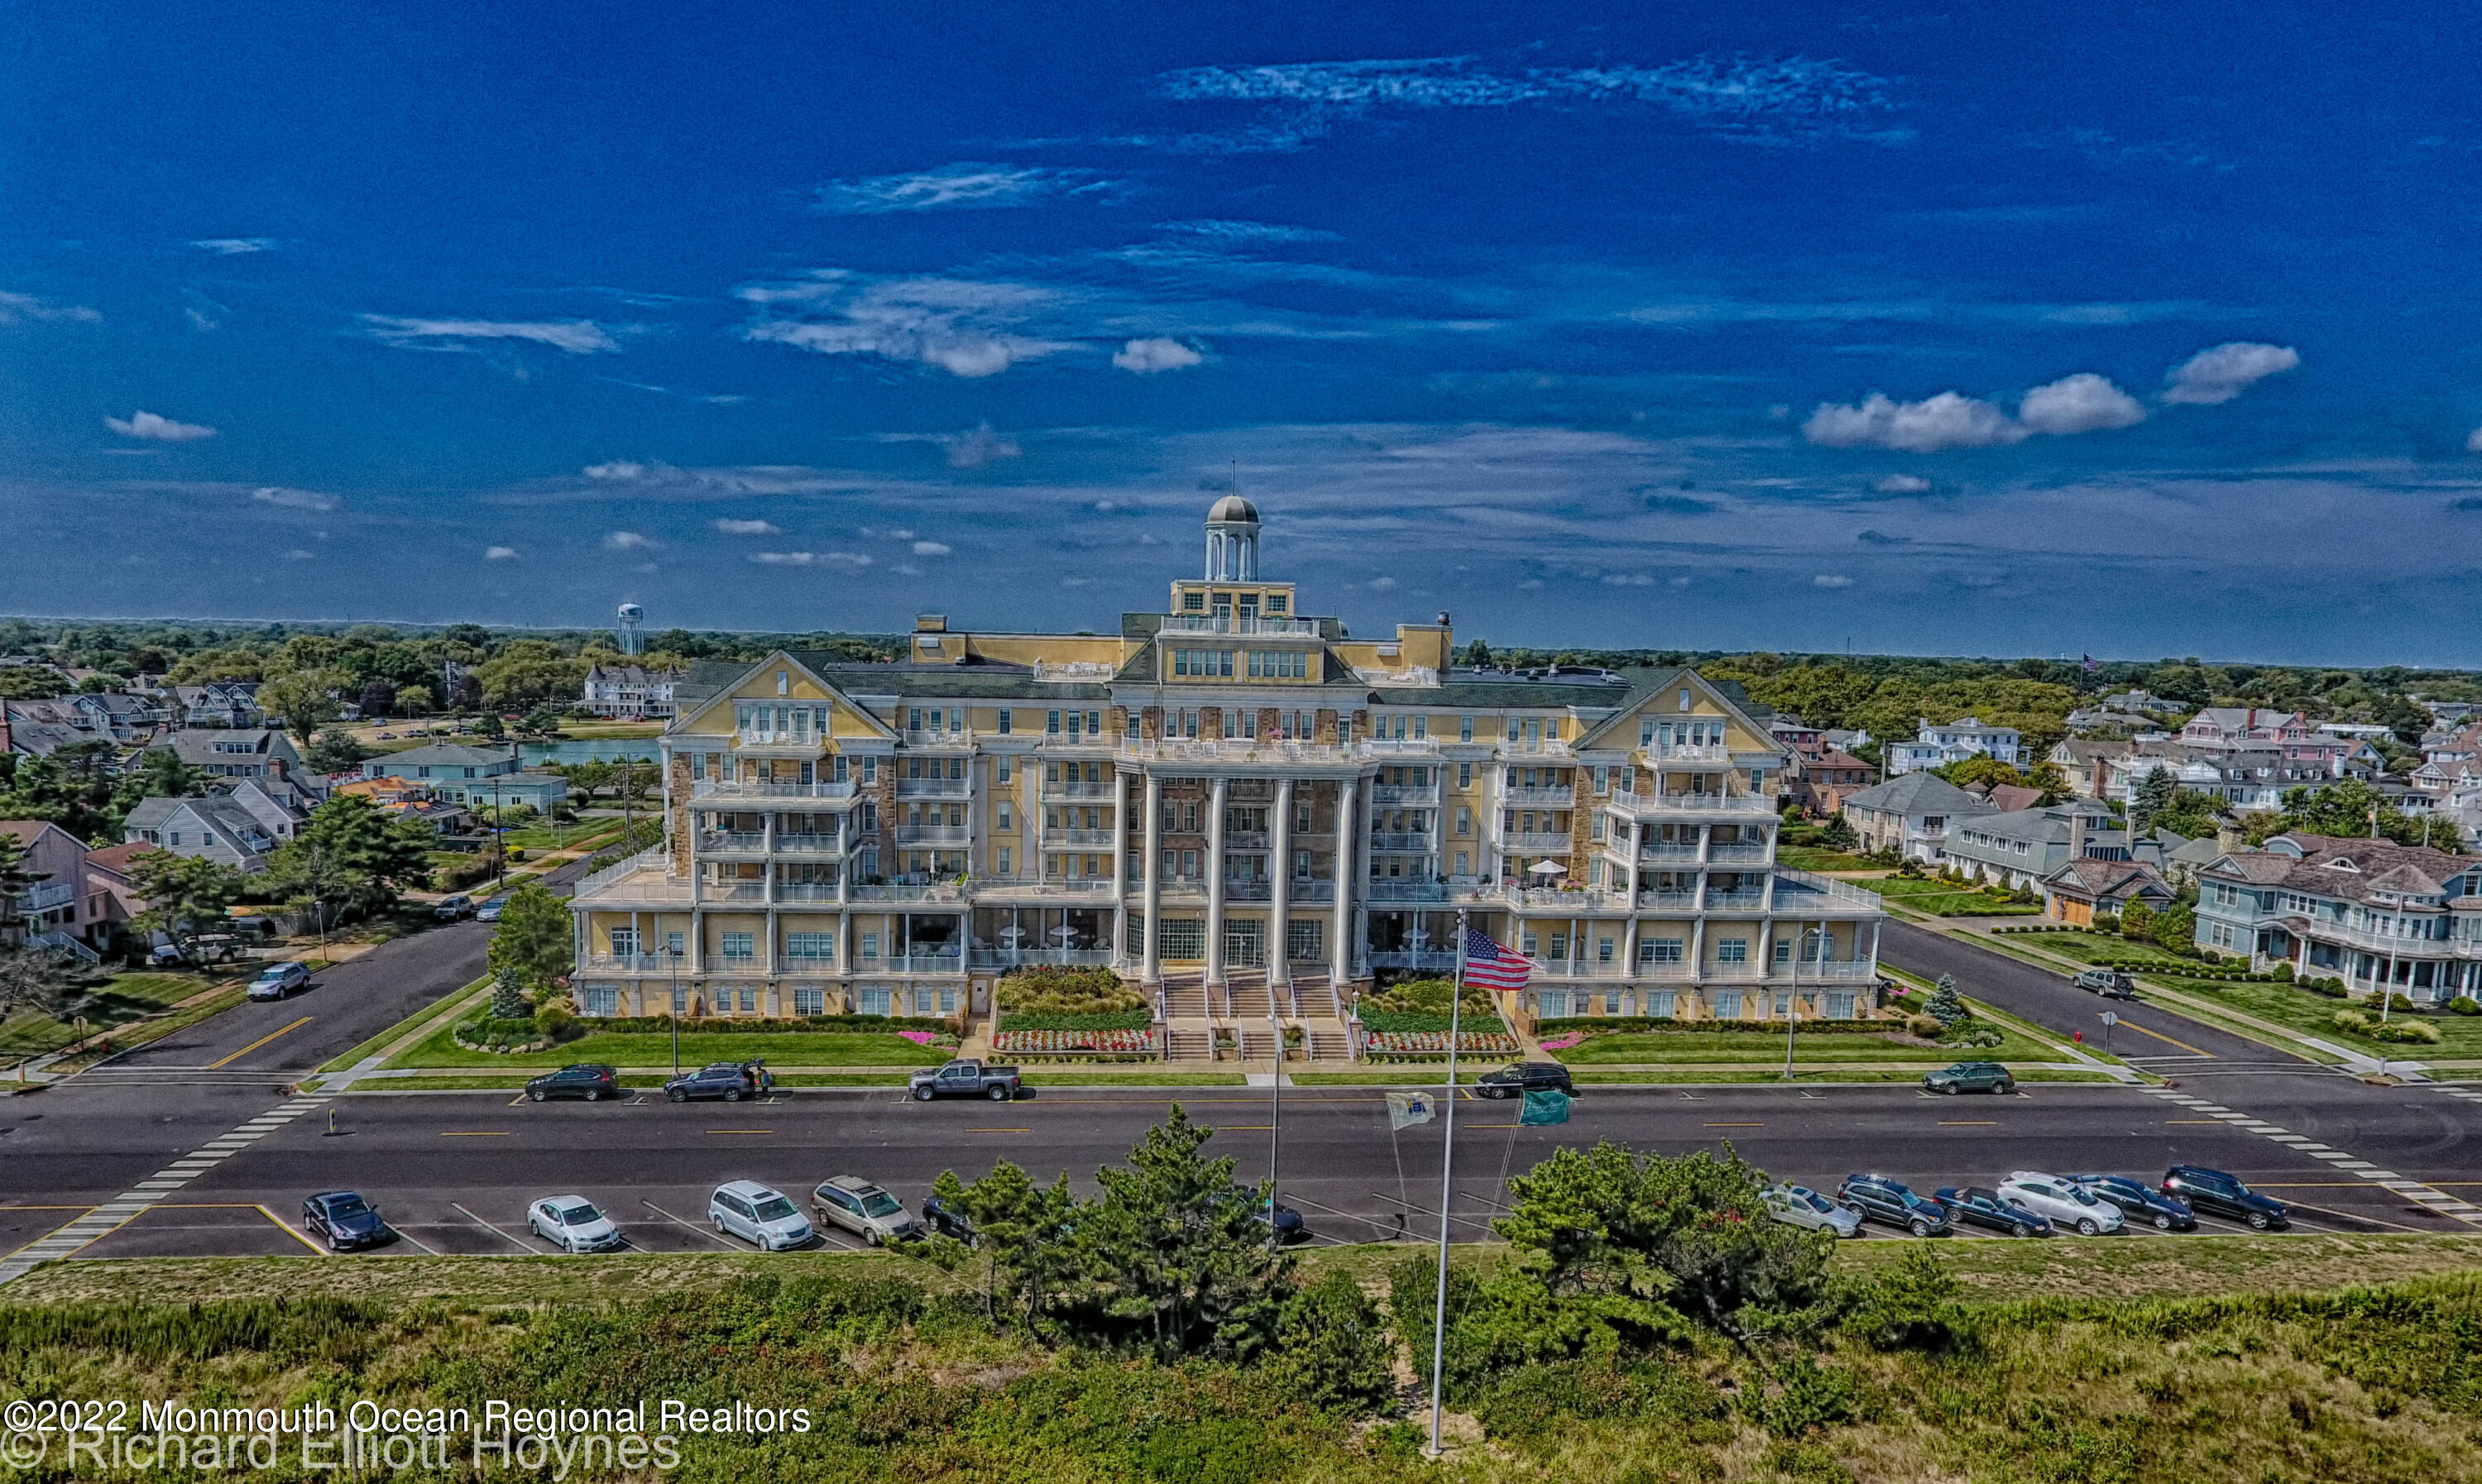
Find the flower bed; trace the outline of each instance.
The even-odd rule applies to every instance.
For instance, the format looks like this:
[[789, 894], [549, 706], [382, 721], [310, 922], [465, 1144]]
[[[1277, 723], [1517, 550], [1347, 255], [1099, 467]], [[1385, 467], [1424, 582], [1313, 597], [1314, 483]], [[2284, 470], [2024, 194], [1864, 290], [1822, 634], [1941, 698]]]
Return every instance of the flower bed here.
[[1155, 1053], [1155, 1032], [1149, 1027], [1137, 1029], [1037, 1030], [1002, 1030], [993, 1035], [993, 1052], [1003, 1054], [1095, 1053], [1103, 1054]]
[[[1371, 1031], [1365, 1034], [1365, 1049], [1374, 1054], [1447, 1055], [1450, 1049], [1450, 1034], [1445, 1031]], [[1521, 1048], [1515, 1038], [1503, 1032], [1460, 1031], [1455, 1037], [1459, 1053], [1496, 1054], [1514, 1054]]]

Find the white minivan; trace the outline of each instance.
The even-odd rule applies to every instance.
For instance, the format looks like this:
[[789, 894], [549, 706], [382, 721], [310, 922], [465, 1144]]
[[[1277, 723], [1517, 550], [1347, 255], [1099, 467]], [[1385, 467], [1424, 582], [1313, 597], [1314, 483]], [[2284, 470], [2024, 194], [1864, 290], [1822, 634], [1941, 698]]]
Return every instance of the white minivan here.
[[751, 1180], [734, 1180], [716, 1187], [710, 1198], [709, 1218], [718, 1232], [738, 1236], [768, 1252], [796, 1248], [813, 1239], [813, 1227], [791, 1200], [771, 1188]]

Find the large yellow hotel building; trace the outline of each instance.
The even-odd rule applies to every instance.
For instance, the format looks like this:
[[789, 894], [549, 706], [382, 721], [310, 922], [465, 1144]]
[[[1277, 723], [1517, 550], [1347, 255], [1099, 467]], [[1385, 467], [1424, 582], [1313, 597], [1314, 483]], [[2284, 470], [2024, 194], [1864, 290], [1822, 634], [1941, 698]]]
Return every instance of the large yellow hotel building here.
[[1168, 612], [1124, 614], [1115, 634], [969, 633], [926, 615], [893, 665], [781, 650], [753, 664], [700, 664], [675, 691], [676, 715], [660, 740], [667, 830], [662, 845], [583, 881], [575, 896], [578, 1004], [585, 1015], [979, 1014], [1007, 967], [1039, 962], [1104, 966], [1147, 988], [1162, 1017], [1170, 1055], [1204, 1054], [1219, 1024], [1264, 1030], [1271, 1013], [1300, 1029], [1313, 1057], [1347, 1056], [1353, 999], [1379, 974], [1453, 967], [1457, 913], [1536, 963], [1523, 1015], [1841, 1019], [1874, 1014], [1879, 898], [1776, 863], [1782, 754], [1758, 707], [1691, 670], [1529, 673], [1454, 668], [1448, 614], [1384, 638], [1349, 638], [1338, 621], [1302, 613], [1294, 586], [1259, 574], [1260, 519], [1249, 500], [1227, 495], [1209, 512], [1203, 576], [1173, 583]]

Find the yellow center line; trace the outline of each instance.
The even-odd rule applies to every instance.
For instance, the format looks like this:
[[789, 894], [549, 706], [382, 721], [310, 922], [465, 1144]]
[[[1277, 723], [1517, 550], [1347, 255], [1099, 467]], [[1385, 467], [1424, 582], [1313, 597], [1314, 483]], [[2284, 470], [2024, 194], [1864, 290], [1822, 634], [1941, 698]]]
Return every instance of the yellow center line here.
[[441, 1137], [503, 1137], [512, 1135], [512, 1130], [481, 1130], [477, 1131], [442, 1131]]
[[711, 1128], [703, 1131], [710, 1136], [750, 1135], [770, 1135], [775, 1131], [767, 1128]]
[[2212, 1059], [2213, 1054], [2124, 1019], [2117, 1023], [2123, 1026], [2177, 1047], [2189, 1053]]
[[1995, 1126], [1996, 1121], [1941, 1121], [1940, 1126]]
[[964, 1131], [971, 1133], [1018, 1133], [1031, 1131], [1030, 1127], [970, 1127]]
[[273, 1224], [309, 1248], [313, 1253], [322, 1257], [332, 1257], [333, 1253], [322, 1247], [277, 1216], [262, 1204], [254, 1207]]
[[1709, 1122], [1703, 1126], [1711, 1128], [1718, 1127], [1749, 1127], [1763, 1126], [1761, 1122]]
[[205, 1070], [218, 1070], [304, 1024], [309, 1023], [313, 1017], [305, 1016], [293, 1022], [249, 1045], [214, 1063], [209, 1064]]

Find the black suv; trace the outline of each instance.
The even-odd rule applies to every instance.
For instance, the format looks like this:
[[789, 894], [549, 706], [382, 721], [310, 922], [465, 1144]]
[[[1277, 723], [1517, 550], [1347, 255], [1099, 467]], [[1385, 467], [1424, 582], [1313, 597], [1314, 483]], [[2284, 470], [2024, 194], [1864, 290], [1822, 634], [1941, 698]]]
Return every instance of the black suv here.
[[935, 1232], [960, 1240], [969, 1246], [978, 1245], [979, 1237], [971, 1219], [964, 1211], [935, 1195], [924, 1199], [922, 1209], [925, 1220]]
[[668, 1081], [663, 1088], [668, 1100], [678, 1102], [699, 1099], [718, 1099], [733, 1103], [754, 1095], [755, 1089], [746, 1065], [734, 1063], [718, 1063]]
[[1945, 1207], [1934, 1201], [1924, 1200], [1900, 1181], [1871, 1174], [1850, 1174], [1837, 1191], [1837, 1200], [1859, 1211], [1866, 1220], [1873, 1219], [1908, 1230], [1917, 1237], [1951, 1232], [1953, 1225]]
[[1970, 1186], [1941, 1188], [1933, 1197], [1961, 1224], [1977, 1225], [2022, 1237], [2050, 1234], [2053, 1227], [2047, 1218], [2011, 1201], [1990, 1187]]
[[312, 1195], [304, 1201], [301, 1217], [308, 1231], [324, 1239], [330, 1251], [379, 1244], [388, 1238], [388, 1229], [377, 1210], [355, 1191], [331, 1191]]
[[2139, 1179], [2124, 1176], [2089, 1174], [2065, 1176], [2068, 1182], [2081, 1186], [2097, 1198], [2119, 1207], [2130, 1221], [2146, 1221], [2161, 1231], [2191, 1230], [2197, 1225], [2192, 1207], [2184, 1201], [2159, 1192]]
[[525, 1085], [526, 1096], [533, 1101], [541, 1102], [553, 1098], [580, 1098], [591, 1102], [620, 1096], [620, 1091], [616, 1067], [602, 1064], [571, 1064], [556, 1072], [530, 1079]]
[[2256, 1231], [2282, 1230], [2288, 1228], [2288, 1210], [2281, 1202], [2253, 1192], [2239, 1179], [2231, 1174], [2193, 1166], [2178, 1165], [2168, 1171], [2160, 1186], [2161, 1194], [2179, 1199], [2193, 1207], [2239, 1219]]
[[1527, 1062], [1513, 1064], [1479, 1076], [1475, 1083], [1476, 1095], [1491, 1099], [1506, 1099], [1526, 1092], [1555, 1090], [1573, 1096], [1574, 1090], [1569, 1069], [1557, 1062]]

